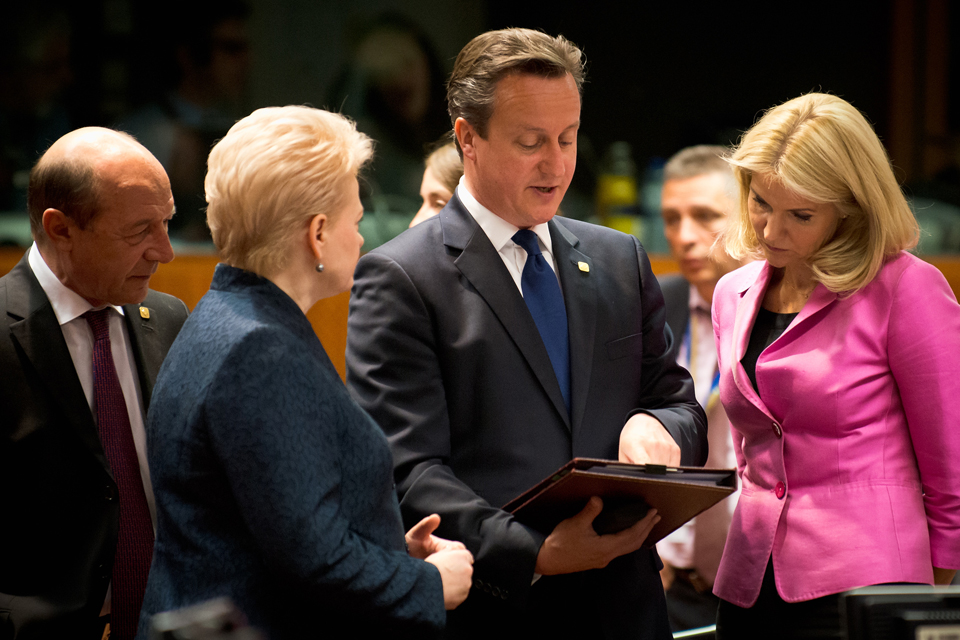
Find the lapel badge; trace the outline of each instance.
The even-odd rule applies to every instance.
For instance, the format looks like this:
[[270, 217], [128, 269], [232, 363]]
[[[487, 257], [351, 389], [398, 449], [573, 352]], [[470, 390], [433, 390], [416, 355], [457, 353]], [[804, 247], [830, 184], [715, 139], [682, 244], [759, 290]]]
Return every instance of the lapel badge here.
[[140, 315], [142, 319], [149, 320], [150, 318], [150, 311], [147, 307], [141, 306], [139, 308]]
[[590, 269], [590, 267], [588, 263], [581, 261], [578, 262], [578, 267], [580, 271], [585, 273], [589, 273]]

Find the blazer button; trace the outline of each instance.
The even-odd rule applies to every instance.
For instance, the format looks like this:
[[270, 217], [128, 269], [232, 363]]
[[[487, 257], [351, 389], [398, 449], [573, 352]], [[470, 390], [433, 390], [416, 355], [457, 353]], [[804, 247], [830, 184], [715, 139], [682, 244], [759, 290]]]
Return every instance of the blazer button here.
[[478, 589], [482, 589], [483, 587], [483, 582], [479, 579], [475, 579], [473, 585], [474, 587]]
[[773, 430], [777, 438], [782, 438], [782, 431], [781, 427], [778, 423], [774, 422], [773, 421], [772, 426]]
[[495, 597], [500, 597], [501, 593], [500, 589], [498, 587], [494, 586], [491, 592], [491, 594]]
[[778, 499], [783, 499], [786, 493], [786, 488], [784, 482], [778, 482], [775, 488], [775, 493]]
[[116, 499], [116, 492], [115, 488], [111, 485], [106, 485], [104, 492], [104, 497], [107, 502], [112, 501]]

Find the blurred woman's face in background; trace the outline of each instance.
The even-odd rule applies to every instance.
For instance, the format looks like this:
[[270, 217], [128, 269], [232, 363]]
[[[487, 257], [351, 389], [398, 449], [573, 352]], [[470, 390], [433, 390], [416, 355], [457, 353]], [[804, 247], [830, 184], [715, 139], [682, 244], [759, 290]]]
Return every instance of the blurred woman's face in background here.
[[409, 225], [411, 228], [431, 217], [437, 215], [450, 199], [453, 195], [439, 180], [428, 166], [424, 173], [422, 184], [420, 190], [420, 195], [423, 200], [423, 204]]

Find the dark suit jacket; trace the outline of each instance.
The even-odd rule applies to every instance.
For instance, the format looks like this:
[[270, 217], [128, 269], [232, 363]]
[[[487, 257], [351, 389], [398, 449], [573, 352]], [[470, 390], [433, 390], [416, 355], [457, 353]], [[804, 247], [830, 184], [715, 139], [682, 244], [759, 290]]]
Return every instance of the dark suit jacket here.
[[686, 279], [679, 275], [674, 274], [660, 278], [659, 282], [664, 299], [666, 316], [665, 320], [673, 336], [673, 345], [674, 359], [676, 359], [690, 320], [690, 309], [689, 305], [690, 285]]
[[182, 329], [160, 372], [149, 416], [148, 445], [151, 474], [156, 491], [158, 519], [156, 547], [141, 614], [140, 637], [147, 638], [149, 615], [225, 595], [273, 640], [308, 638], [326, 629], [348, 638], [433, 638], [445, 622], [441, 579], [436, 567], [407, 555], [387, 441], [372, 420], [353, 402], [306, 317], [293, 300], [271, 282], [243, 270], [219, 264], [210, 289]]
[[455, 196], [440, 214], [363, 257], [358, 264], [350, 311], [347, 352], [348, 383], [356, 398], [389, 435], [405, 524], [437, 511], [442, 517], [439, 535], [463, 541], [476, 557], [474, 589], [466, 603], [447, 617], [451, 635], [522, 632], [543, 634], [551, 623], [568, 634], [579, 629], [613, 637], [669, 637], [655, 553], [647, 549], [616, 560], [603, 570], [541, 579], [531, 590], [531, 581], [543, 534], [519, 525], [499, 507], [576, 456], [617, 459], [620, 432], [628, 416], [642, 409], [658, 418], [682, 447], [684, 464], [701, 464], [706, 454], [705, 423], [688, 374], [671, 358], [664, 328], [663, 301], [645, 253], [634, 238], [608, 229], [557, 217], [549, 225], [568, 316], [572, 389], [571, 416], [567, 412], [548, 355], [520, 292], [484, 232]]
[[[76, 637], [78, 630], [96, 619], [102, 606], [111, 574], [118, 530], [119, 507], [116, 488], [95, 424], [53, 309], [25, 259], [0, 280], [0, 493], [3, 515], [0, 542], [0, 638]], [[188, 314], [185, 305], [174, 297], [151, 291], [142, 305], [125, 305], [125, 316], [145, 407], [149, 404], [153, 384], [163, 358]], [[150, 309], [149, 320], [141, 317], [140, 306]]]

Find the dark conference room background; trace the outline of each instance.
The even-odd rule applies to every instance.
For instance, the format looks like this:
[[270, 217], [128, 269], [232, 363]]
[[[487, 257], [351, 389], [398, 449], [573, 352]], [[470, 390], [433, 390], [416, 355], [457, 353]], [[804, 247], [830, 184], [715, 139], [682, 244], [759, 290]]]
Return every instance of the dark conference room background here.
[[[655, 213], [656, 171], [664, 159], [684, 146], [701, 143], [731, 144], [766, 109], [808, 91], [827, 91], [849, 100], [873, 122], [894, 162], [902, 184], [938, 225], [929, 249], [942, 254], [960, 242], [960, 6], [945, 0], [814, 1], [801, 4], [653, 2], [614, 1], [531, 3], [502, 0], [369, 0], [355, 3], [309, 0], [247, 0], [248, 14], [223, 45], [227, 54], [243, 57], [243, 71], [235, 70], [233, 94], [218, 98], [223, 119], [236, 119], [261, 106], [303, 103], [345, 112], [378, 141], [378, 162], [372, 169], [370, 193], [390, 196], [374, 207], [409, 218], [419, 205], [413, 175], [430, 143], [449, 129], [441, 86], [459, 49], [474, 36], [488, 29], [521, 26], [562, 34], [583, 48], [587, 61], [577, 172], [563, 213], [580, 217], [594, 216], [597, 176], [609, 170], [607, 152], [614, 141], [628, 142], [640, 191], [637, 212]], [[176, 88], [183, 74], [184, 48], [198, 15], [235, 2], [211, 1], [144, 3], [133, 0], [92, 0], [76, 3], [42, 1], [13, 5], [2, 28], [0, 83], [0, 230], [24, 210], [25, 172], [43, 149], [38, 147], [70, 129], [90, 124], [131, 128]], [[388, 86], [380, 101], [368, 99], [371, 73], [387, 74], [410, 49], [400, 37], [368, 38], [383, 25], [408, 34], [423, 50], [427, 64], [420, 89], [409, 75], [405, 86]], [[412, 118], [390, 111], [418, 90], [430, 100]], [[202, 161], [205, 139], [193, 152]], [[386, 60], [375, 59], [380, 45]]]

